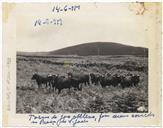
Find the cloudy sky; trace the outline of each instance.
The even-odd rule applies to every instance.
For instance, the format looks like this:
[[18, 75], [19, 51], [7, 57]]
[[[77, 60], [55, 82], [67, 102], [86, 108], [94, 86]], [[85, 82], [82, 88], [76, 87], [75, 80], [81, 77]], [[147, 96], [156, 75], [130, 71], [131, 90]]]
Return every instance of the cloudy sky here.
[[[16, 4], [12, 9], [9, 15], [6, 23], [11, 24], [14, 20], [16, 30], [10, 30], [15, 32], [16, 36], [16, 45], [17, 51], [26, 51], [30, 52], [45, 51], [49, 51], [58, 49], [74, 45], [90, 42], [98, 42], [96, 41], [105, 42], [115, 42], [135, 46], [149, 47], [148, 46], [149, 43], [153, 43], [153, 35], [156, 31], [156, 24], [160, 23], [159, 14], [159, 4], [153, 3], [138, 4], [138, 3], [101, 3], [70, 3], [67, 5], [80, 5], [80, 10], [73, 12], [70, 11], [57, 13], [56, 12], [52, 12], [52, 8], [57, 5], [61, 7], [61, 8], [68, 4], [64, 3], [38, 4], [31, 4]], [[34, 24], [37, 19], [62, 19], [63, 24], [62, 26], [48, 25], [38, 26], [34, 27]]]

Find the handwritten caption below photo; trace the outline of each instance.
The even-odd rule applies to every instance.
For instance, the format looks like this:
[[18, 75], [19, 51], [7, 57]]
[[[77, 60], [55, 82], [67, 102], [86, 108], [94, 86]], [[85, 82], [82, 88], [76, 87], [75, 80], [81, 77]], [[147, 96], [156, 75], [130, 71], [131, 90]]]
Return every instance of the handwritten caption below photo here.
[[79, 124], [94, 122], [100, 123], [101, 122], [104, 120], [109, 119], [119, 119], [126, 118], [126, 119], [130, 118], [134, 119], [139, 118], [153, 118], [155, 116], [151, 111], [150, 113], [146, 113], [130, 114], [104, 114], [106, 113], [93, 114], [81, 113], [73, 115], [64, 114], [60, 115], [59, 116], [54, 114], [55, 115], [46, 115], [48, 116], [40, 115], [30, 114], [29, 116], [29, 120], [31, 124], [44, 125], [48, 125], [61, 126], [65, 124], [69, 126], [73, 126], [73, 127], [78, 125]]

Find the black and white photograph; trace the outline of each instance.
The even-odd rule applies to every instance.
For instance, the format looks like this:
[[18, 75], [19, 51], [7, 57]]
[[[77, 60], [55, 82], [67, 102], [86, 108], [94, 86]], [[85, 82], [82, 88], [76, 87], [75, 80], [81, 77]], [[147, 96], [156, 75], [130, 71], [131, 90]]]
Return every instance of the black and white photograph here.
[[[5, 77], [6, 85], [4, 93], [6, 96], [6, 113], [11, 111], [16, 114], [17, 119], [25, 120], [27, 127], [32, 115], [35, 119], [35, 114], [74, 114], [78, 113], [91, 114], [101, 114], [105, 113], [110, 114], [129, 114], [128, 118], [132, 117], [130, 122], [136, 122], [132, 118], [137, 116], [131, 115], [136, 113], [140, 114], [138, 121], [142, 122], [139, 118], [144, 118], [150, 124], [158, 119], [157, 116], [159, 112], [160, 78], [159, 72], [161, 64], [159, 60], [161, 35], [161, 3], [155, 3], [142, 2], [114, 3], [81, 3], [77, 2], [67, 3], [14, 3], [10, 4], [4, 3], [4, 8], [5, 14], [3, 18], [5, 33], [4, 39], [7, 43], [5, 44], [6, 48], [5, 55], [6, 72]], [[10, 118], [13, 125], [15, 119]], [[35, 123], [31, 121], [31, 127]], [[106, 115], [99, 119], [106, 117]]]
[[135, 112], [148, 112], [148, 49], [144, 48], [129, 46], [108, 42], [98, 42], [94, 43], [87, 43], [58, 50], [44, 53], [34, 53], [30, 54], [22, 52], [17, 53], [17, 105], [16, 109], [17, 113], [59, 113], [63, 112], [72, 113], [80, 112], [93, 113], [110, 112], [117, 113], [122, 112], [126, 113]]
[[[25, 44], [29, 45], [23, 49], [27, 51], [17, 51], [16, 62], [17, 60], [17, 81], [16, 90], [17, 94], [16, 105], [16, 113], [75, 113], [79, 112], [88, 113], [103, 113], [101, 112], [110, 113], [125, 113], [148, 112], [148, 48], [142, 46], [136, 43], [141, 39], [133, 39], [130, 45], [130, 41], [125, 42], [123, 38], [121, 42], [121, 36], [125, 36], [126, 40], [129, 38], [128, 31], [132, 31], [133, 37], [137, 28], [131, 30], [130, 21], [125, 21], [125, 19], [117, 21], [120, 27], [114, 29], [114, 26], [110, 27], [115, 18], [119, 17], [119, 12], [115, 13], [115, 15], [108, 17], [109, 23], [105, 20], [105, 16], [110, 16], [109, 12], [101, 11], [99, 10], [99, 14], [104, 13], [99, 20], [93, 22], [88, 16], [89, 15], [93, 15], [91, 10], [89, 14], [77, 20], [74, 20], [72, 25], [73, 30], [63, 29], [63, 34], [66, 30], [68, 31], [67, 36], [57, 37], [61, 32], [54, 33], [52, 29], [51, 35], [41, 30], [45, 35], [41, 35], [44, 37], [34, 37], [29, 40], [33, 40], [33, 45]], [[119, 6], [123, 9], [123, 5], [112, 4], [114, 5], [102, 5], [102, 9], [107, 7], [116, 8]], [[83, 8], [76, 4], [73, 6], [77, 14]], [[114, 38], [120, 38], [118, 42], [111, 42], [109, 41]], [[92, 26], [88, 26], [87, 22], [79, 22], [84, 19], [89, 21]], [[35, 27], [46, 27], [39, 25], [36, 20]], [[61, 43], [63, 44], [57, 49], [55, 46]], [[124, 29], [121, 22], [127, 25]], [[126, 31], [124, 34], [116, 31]], [[139, 38], [143, 38], [137, 32]], [[34, 43], [34, 38], [40, 38], [36, 40]], [[43, 38], [48, 41], [43, 42]], [[26, 34], [25, 37], [19, 37], [22, 38], [27, 38]], [[29, 52], [31, 48], [33, 52]], [[82, 33], [80, 34], [76, 36], [77, 33]], [[58, 27], [64, 26], [64, 20], [63, 25]], [[62, 7], [66, 9], [66, 6]], [[34, 32], [30, 34], [36, 34]], [[105, 29], [104, 23], [106, 27]]]

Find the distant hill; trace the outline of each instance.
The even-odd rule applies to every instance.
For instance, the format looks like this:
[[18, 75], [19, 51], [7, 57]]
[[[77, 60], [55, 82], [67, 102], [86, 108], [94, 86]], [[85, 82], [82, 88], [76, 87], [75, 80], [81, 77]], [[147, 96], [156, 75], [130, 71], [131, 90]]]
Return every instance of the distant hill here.
[[147, 48], [124, 45], [118, 43], [106, 42], [93, 42], [95, 43], [91, 43], [81, 44], [69, 47], [63, 48], [61, 49], [48, 52], [17, 52], [17, 55], [34, 56], [60, 56], [64, 55], [75, 56], [80, 56], [103, 55], [135, 55], [148, 56], [148, 50]]
[[139, 47], [135, 47], [126, 45], [118, 44], [120, 43], [104, 42], [95, 42], [93, 43], [89, 43], [77, 45], [69, 47], [68, 47], [61, 49], [49, 52], [48, 54], [51, 55], [77, 55], [81, 56], [96, 55], [143, 55], [147, 56], [148, 54], [148, 50], [147, 48]]

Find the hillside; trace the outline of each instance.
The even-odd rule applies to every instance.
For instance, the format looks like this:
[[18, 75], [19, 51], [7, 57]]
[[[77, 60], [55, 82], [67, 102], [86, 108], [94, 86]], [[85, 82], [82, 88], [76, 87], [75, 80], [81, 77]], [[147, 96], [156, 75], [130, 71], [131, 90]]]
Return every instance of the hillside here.
[[116, 43], [106, 42], [97, 42], [93, 43], [89, 43], [77, 45], [69, 47], [68, 47], [61, 49], [49, 52], [50, 55], [77, 55], [81, 56], [96, 55], [148, 55], [148, 50], [147, 48], [137, 47], [129, 46]]
[[45, 56], [68, 55], [86, 56], [97, 55], [139, 55], [148, 56], [148, 50], [147, 48], [124, 45], [118, 43], [104, 42], [95, 42], [93, 43], [89, 43], [81, 44], [69, 47], [64, 48], [57, 50], [46, 52], [17, 52], [17, 55], [34, 56]]

